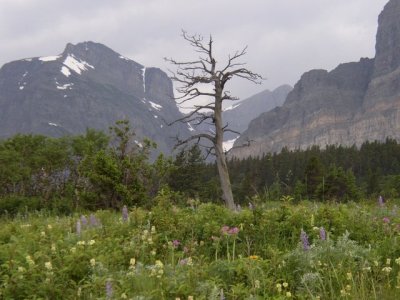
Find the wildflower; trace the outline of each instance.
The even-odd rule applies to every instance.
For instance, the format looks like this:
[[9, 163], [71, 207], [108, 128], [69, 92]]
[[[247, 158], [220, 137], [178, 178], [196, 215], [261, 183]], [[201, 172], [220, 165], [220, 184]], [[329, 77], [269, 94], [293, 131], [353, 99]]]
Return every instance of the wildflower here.
[[155, 265], [161, 268], [163, 268], [164, 265], [163, 264], [160, 260], [156, 260]]
[[387, 259], [386, 260], [386, 264], [389, 265], [391, 264], [391, 259], [389, 258]]
[[279, 293], [282, 291], [282, 286], [279, 282], [278, 284], [277, 282], [276, 287]]
[[174, 248], [179, 248], [177, 247], [181, 244], [179, 240], [174, 240], [172, 243], [172, 244]]
[[193, 261], [191, 257], [190, 256], [187, 260], [187, 265], [189, 266], [193, 266]]
[[54, 252], [56, 251], [56, 246], [53, 242], [53, 244], [51, 244], [51, 251]]
[[83, 246], [87, 243], [84, 241], [79, 241], [78, 240], [77, 245], [82, 246]]
[[52, 264], [49, 260], [49, 262], [45, 262], [45, 268], [50, 271], [52, 270]]
[[76, 223], [76, 233], [79, 237], [81, 234], [81, 223], [79, 219]]
[[314, 223], [315, 219], [314, 218], [314, 214], [311, 215], [310, 224], [313, 228], [314, 227]]
[[258, 260], [259, 258], [260, 257], [256, 255], [253, 255], [249, 256], [249, 259], [254, 260]]
[[292, 295], [290, 291], [287, 291], [286, 294], [287, 299], [288, 298], [292, 297]]
[[75, 253], [76, 251], [76, 247], [72, 247], [70, 250], [71, 253]]
[[383, 207], [384, 205], [384, 200], [382, 196], [380, 195], [378, 198], [378, 203], [380, 207]]
[[99, 222], [95, 216], [96, 215], [91, 214], [89, 218], [90, 226], [96, 227], [100, 225]]
[[352, 280], [353, 276], [352, 278], [352, 274], [353, 273], [349, 272], [345, 275], [347, 275], [347, 280]]
[[351, 291], [351, 285], [346, 285], [346, 288], [345, 286], [346, 291]]
[[81, 295], [81, 290], [82, 290], [80, 286], [77, 291], [77, 296], [80, 297]]
[[95, 267], [96, 263], [96, 261], [93, 257], [91, 260], [90, 258], [90, 265], [93, 267]]
[[260, 281], [259, 280], [255, 280], [254, 285], [255, 288], [258, 289], [260, 288]]
[[27, 270], [23, 267], [18, 267], [17, 271], [18, 269], [18, 272], [22, 272], [21, 273], [26, 271]]
[[400, 265], [400, 257], [396, 259], [395, 258], [395, 263], [399, 265]]
[[390, 223], [390, 219], [388, 217], [384, 217], [383, 220], [383, 221], [385, 224], [389, 224]]
[[50, 231], [52, 229], [52, 225], [50, 224], [48, 224], [47, 227]]
[[227, 235], [230, 228], [228, 227], [230, 226], [224, 226], [221, 228], [221, 232], [223, 235]]
[[40, 237], [45, 237], [46, 235], [46, 234], [43, 230], [40, 235], [42, 236]]
[[374, 264], [376, 267], [379, 266], [379, 262], [375, 260], [374, 263]]
[[106, 295], [108, 299], [111, 299], [113, 295], [113, 292], [112, 283], [110, 279], [107, 279], [106, 284]]
[[154, 234], [156, 233], [156, 228], [157, 227], [153, 226], [151, 228], [151, 233]]
[[130, 266], [135, 266], [136, 262], [136, 259], [135, 258], [131, 258], [130, 261]]
[[302, 228], [300, 237], [303, 247], [303, 249], [306, 251], [310, 249], [310, 246], [307, 234], [303, 230]]
[[384, 267], [382, 270], [382, 272], [389, 274], [392, 270], [392, 268], [390, 267]]
[[217, 242], [221, 239], [219, 237], [211, 236], [211, 240], [214, 242]]
[[128, 221], [129, 215], [128, 210], [126, 205], [124, 205], [122, 209], [122, 219], [124, 222]]
[[127, 295], [124, 293], [122, 293], [120, 297], [122, 298], [120, 299], [128, 299]]
[[94, 245], [95, 244], [95, 240], [90, 240], [88, 243], [88, 245]]
[[370, 272], [371, 271], [371, 267], [365, 267], [361, 270], [368, 272]]
[[154, 256], [156, 255], [156, 250], [153, 249], [150, 253], [153, 257]]
[[192, 296], [188, 296], [188, 300], [194, 300], [194, 297]]
[[255, 207], [250, 201], [248, 204], [249, 210], [254, 210], [255, 208]]
[[237, 227], [232, 227], [234, 228], [231, 228], [228, 230], [228, 234], [231, 235], [233, 235], [238, 234], [239, 230], [239, 228]]
[[281, 285], [285, 288], [286, 288], [290, 285], [286, 282], [285, 282]]
[[80, 220], [81, 224], [83, 227], [87, 226], [88, 222], [87, 218], [83, 215], [81, 215]]
[[29, 266], [34, 266], [35, 264], [35, 263], [30, 255], [28, 255], [27, 257], [26, 255], [26, 260]]
[[324, 241], [326, 240], [326, 232], [324, 228], [325, 227], [321, 227], [319, 230], [320, 239]]

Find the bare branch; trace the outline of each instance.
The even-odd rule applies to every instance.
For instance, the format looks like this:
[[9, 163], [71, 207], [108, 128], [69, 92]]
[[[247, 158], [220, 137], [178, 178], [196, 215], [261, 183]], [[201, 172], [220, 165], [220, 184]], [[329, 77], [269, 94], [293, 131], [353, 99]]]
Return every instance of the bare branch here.
[[178, 141], [174, 148], [175, 149], [192, 141], [197, 140], [197, 143], [199, 143], [201, 139], [206, 139], [213, 143], [214, 145], [215, 141], [215, 138], [212, 136], [208, 134], [204, 133], [200, 133], [192, 136], [188, 138], [183, 140], [177, 139]]

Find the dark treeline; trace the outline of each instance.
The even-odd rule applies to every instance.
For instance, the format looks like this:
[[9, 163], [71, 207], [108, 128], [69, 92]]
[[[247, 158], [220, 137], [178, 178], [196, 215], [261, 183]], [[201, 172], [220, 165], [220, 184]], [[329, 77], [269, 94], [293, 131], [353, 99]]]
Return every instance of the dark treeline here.
[[[119, 120], [110, 130], [109, 134], [89, 129], [84, 135], [71, 137], [53, 138], [37, 135], [17, 135], [0, 142], [0, 213], [14, 213], [45, 208], [59, 212], [69, 213], [78, 209], [119, 209], [122, 205], [150, 207], [162, 198], [167, 197], [176, 204], [183, 204], [209, 201], [221, 203], [220, 196], [219, 181], [215, 164], [206, 163], [199, 148], [195, 146], [179, 152], [174, 159], [161, 155], [154, 160], [149, 159], [155, 144], [147, 140], [137, 142], [128, 122]], [[372, 142], [363, 144], [360, 148], [352, 147], [330, 146], [323, 150], [316, 147], [303, 151], [289, 151], [284, 148], [280, 154], [269, 154], [259, 158], [248, 158], [244, 160], [231, 159], [229, 162], [233, 190], [236, 202], [242, 205], [272, 200], [305, 200], [323, 201], [330, 200], [340, 201], [357, 200], [363, 198], [374, 198], [381, 195], [388, 199], [400, 196], [400, 146], [396, 141], [388, 139], [385, 143]]]
[[[298, 150], [290, 151], [284, 148], [279, 154], [267, 154], [260, 158], [248, 158], [243, 160], [231, 159], [229, 165], [233, 190], [237, 203], [246, 204], [250, 201], [278, 200], [285, 196], [289, 196], [295, 200], [302, 200], [306, 199], [319, 201], [330, 200], [340, 201], [357, 200], [363, 198], [374, 198], [381, 195], [387, 198], [395, 198], [400, 196], [400, 145], [394, 140], [388, 139], [384, 142], [366, 142], [360, 147], [328, 146], [325, 150], [315, 146], [303, 151]], [[217, 195], [217, 181], [213, 175], [215, 167], [211, 165], [192, 164], [199, 155], [192, 148], [188, 153], [188, 160], [186, 164], [186, 174], [177, 179], [176, 188], [184, 193], [194, 196], [193, 187], [198, 186], [197, 193], [201, 199], [210, 198], [210, 191]], [[197, 179], [196, 185], [179, 184], [179, 179], [183, 182], [192, 182]], [[199, 171], [202, 175], [198, 176]]]

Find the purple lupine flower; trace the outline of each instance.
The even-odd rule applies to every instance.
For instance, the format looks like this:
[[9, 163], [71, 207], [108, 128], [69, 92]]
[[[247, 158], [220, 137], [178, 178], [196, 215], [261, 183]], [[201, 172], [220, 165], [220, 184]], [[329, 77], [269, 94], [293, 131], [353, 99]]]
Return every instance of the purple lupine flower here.
[[383, 221], [385, 224], [389, 224], [390, 222], [390, 218], [386, 217], [385, 218], [384, 216]]
[[91, 214], [89, 218], [90, 226], [95, 227], [99, 226], [99, 222], [95, 216], [96, 215]]
[[378, 203], [380, 207], [383, 207], [384, 205], [384, 200], [382, 196], [380, 195], [378, 198]]
[[173, 243], [174, 248], [178, 248], [180, 244], [181, 244], [179, 240], [173, 240], [172, 245]]
[[106, 295], [108, 299], [111, 299], [113, 295], [113, 292], [112, 283], [110, 279], [107, 279], [106, 284]]
[[122, 209], [122, 219], [124, 222], [128, 221], [129, 213], [128, 215], [128, 210], [126, 205], [124, 205]]
[[231, 235], [233, 235], [238, 234], [239, 230], [239, 228], [237, 227], [232, 227], [234, 228], [231, 228], [228, 230], [228, 234]]
[[303, 247], [303, 249], [306, 251], [310, 249], [310, 245], [309, 242], [308, 237], [305, 231], [302, 228], [300, 237]]
[[76, 223], [76, 232], [79, 237], [81, 234], [81, 222], [79, 219]]
[[319, 234], [320, 235], [320, 239], [324, 241], [326, 240], [326, 232], [323, 226], [322, 228], [321, 226]]
[[87, 226], [88, 222], [87, 218], [85, 217], [87, 216], [82, 215], [80, 219], [81, 223], [83, 227]]
[[188, 260], [186, 257], [185, 259], [181, 259], [179, 262], [180, 265], [187, 265], [188, 261]]

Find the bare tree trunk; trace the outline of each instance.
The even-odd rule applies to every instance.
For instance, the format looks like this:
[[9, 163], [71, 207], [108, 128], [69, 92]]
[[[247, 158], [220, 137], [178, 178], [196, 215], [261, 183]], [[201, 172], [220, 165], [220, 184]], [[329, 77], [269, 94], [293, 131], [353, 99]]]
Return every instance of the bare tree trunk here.
[[[221, 188], [222, 190], [222, 198], [228, 208], [232, 210], [236, 210], [236, 208], [233, 197], [230, 180], [225, 154], [222, 149], [216, 149], [216, 158], [219, 176]], [[217, 148], [219, 148], [218, 145]], [[219, 151], [222, 150], [221, 152]]]
[[222, 198], [228, 208], [232, 210], [236, 210], [236, 206], [234, 202], [229, 174], [227, 165], [226, 160], [226, 156], [223, 147], [223, 134], [222, 105], [222, 89], [216, 86], [215, 109], [214, 119], [215, 123], [215, 149], [216, 159], [220, 182], [221, 187], [222, 191]]

